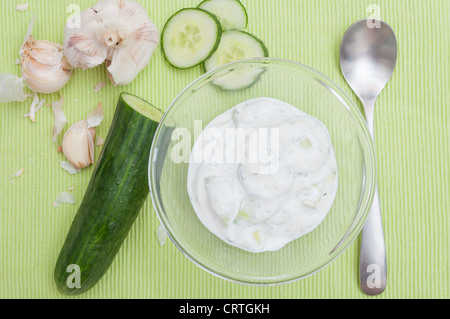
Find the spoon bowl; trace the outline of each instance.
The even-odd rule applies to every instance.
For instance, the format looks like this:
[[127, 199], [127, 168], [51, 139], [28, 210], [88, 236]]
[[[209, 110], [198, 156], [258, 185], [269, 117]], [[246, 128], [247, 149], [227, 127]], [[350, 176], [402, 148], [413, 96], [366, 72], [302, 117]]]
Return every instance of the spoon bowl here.
[[341, 45], [340, 56], [341, 69], [345, 78], [353, 90], [361, 100], [369, 100], [376, 99], [391, 77], [395, 68], [397, 57], [397, 47], [395, 34], [390, 26], [381, 20], [374, 24], [368, 23], [371, 19], [364, 19], [357, 22], [350, 27], [345, 34]]

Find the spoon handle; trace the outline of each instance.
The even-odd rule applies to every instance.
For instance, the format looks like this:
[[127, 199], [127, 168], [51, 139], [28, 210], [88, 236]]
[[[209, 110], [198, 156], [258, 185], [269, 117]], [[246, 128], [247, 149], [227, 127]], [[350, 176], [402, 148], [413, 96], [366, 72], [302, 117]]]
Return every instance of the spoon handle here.
[[385, 290], [387, 279], [387, 268], [385, 244], [384, 239], [378, 190], [378, 188], [376, 189], [372, 207], [362, 231], [360, 257], [360, 283], [362, 291], [368, 295], [377, 295], [381, 293]]
[[[383, 229], [380, 203], [379, 199], [378, 186], [376, 185], [374, 197], [372, 206], [362, 231], [360, 254], [360, 285], [363, 292], [368, 295], [377, 295], [381, 293], [385, 290], [387, 279], [387, 270], [386, 253]], [[363, 103], [365, 108], [366, 118], [370, 134], [374, 137], [373, 130], [374, 100], [367, 103]]]

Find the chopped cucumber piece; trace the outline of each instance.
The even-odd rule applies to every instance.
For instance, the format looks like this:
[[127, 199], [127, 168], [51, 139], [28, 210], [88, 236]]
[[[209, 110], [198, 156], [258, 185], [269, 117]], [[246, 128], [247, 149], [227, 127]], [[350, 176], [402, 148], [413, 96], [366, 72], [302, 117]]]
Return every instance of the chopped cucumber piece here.
[[245, 8], [239, 0], [205, 0], [197, 7], [207, 11], [213, 14], [217, 17], [221, 24], [223, 31], [234, 29], [243, 30], [247, 27], [248, 20], [248, 16]]
[[190, 68], [200, 64], [210, 57], [215, 51], [219, 45], [222, 31], [219, 21], [214, 15], [202, 9], [196, 8], [188, 8], [180, 10], [176, 13], [167, 21], [162, 34], [162, 50], [167, 61], [173, 66], [180, 69]]
[[[203, 63], [204, 70], [207, 72], [229, 63], [245, 59], [260, 57], [268, 57], [268, 50], [262, 41], [251, 34], [238, 30], [232, 30], [223, 32], [219, 47], [217, 49], [213, 55]], [[235, 70], [229, 74], [220, 77], [213, 81], [214, 84], [225, 90], [238, 90], [247, 88], [256, 83], [256, 82], [264, 71], [263, 69], [257, 68], [244, 68], [241, 70]]]

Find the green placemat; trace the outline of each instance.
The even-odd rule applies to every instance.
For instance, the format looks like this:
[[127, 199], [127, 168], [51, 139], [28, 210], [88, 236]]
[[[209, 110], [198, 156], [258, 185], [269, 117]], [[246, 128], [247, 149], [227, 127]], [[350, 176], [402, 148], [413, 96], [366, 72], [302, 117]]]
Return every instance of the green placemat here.
[[[339, 66], [339, 45], [345, 30], [355, 21], [375, 13], [390, 24], [396, 33], [399, 46], [398, 62], [395, 73], [377, 102], [375, 127], [380, 190], [387, 248], [389, 276], [387, 290], [376, 298], [450, 298], [449, 278], [450, 208], [450, 105], [449, 75], [450, 27], [448, 21], [450, 2], [446, 0], [405, 0], [387, 1], [365, 0], [243, 0], [249, 15], [248, 30], [262, 39], [270, 50], [270, 56], [294, 60], [314, 68], [331, 78], [357, 101], [341, 74]], [[59, 167], [59, 162], [65, 158], [56, 150], [61, 141], [51, 143], [53, 116], [50, 108], [44, 107], [37, 115], [37, 124], [25, 118], [31, 99], [26, 103], [0, 104], [0, 298], [62, 298], [55, 288], [52, 275], [54, 264], [93, 170], [93, 166], [72, 177]], [[158, 221], [149, 199], [109, 271], [97, 286], [80, 298], [365, 298], [358, 285], [358, 241], [354, 242], [344, 254], [322, 271], [301, 281], [274, 287], [257, 287], [241, 285], [218, 279], [198, 268], [184, 257], [170, 241], [162, 248], [156, 236]], [[70, 83], [61, 91], [66, 101], [64, 109], [70, 124], [85, 118], [99, 101], [104, 103], [105, 120], [97, 131], [98, 136], [106, 137], [120, 91], [136, 94], [165, 110], [182, 89], [202, 73], [199, 68], [183, 71], [173, 69], [164, 60], [159, 47], [149, 65], [130, 86], [114, 88], [108, 81], [104, 67], [85, 71], [76, 71]], [[26, 30], [33, 15], [38, 15], [33, 34], [37, 38], [62, 43], [65, 20], [70, 14], [66, 8], [76, 2], [84, 10], [96, 1], [50, 0], [32, 0], [26, 12], [15, 11], [15, 7], [21, 1], [0, 1], [0, 53], [0, 73], [20, 74], [19, 66], [14, 64]], [[196, 6], [200, 1], [188, 0], [140, 0], [160, 31], [171, 14], [184, 7]], [[53, 208], [52, 203], [59, 194], [73, 186], [77, 204]], [[100, 93], [94, 93], [93, 88], [101, 80], [109, 84]], [[23, 175], [10, 181], [8, 177], [19, 169], [24, 169]], [[44, 97], [50, 103], [60, 98], [56, 94]], [[101, 151], [96, 146], [96, 159]]]

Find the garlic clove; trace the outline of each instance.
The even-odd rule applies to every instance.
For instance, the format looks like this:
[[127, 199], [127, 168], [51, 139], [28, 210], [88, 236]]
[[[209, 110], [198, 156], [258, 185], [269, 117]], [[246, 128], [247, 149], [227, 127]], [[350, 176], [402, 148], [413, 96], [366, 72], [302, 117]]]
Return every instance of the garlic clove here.
[[95, 109], [88, 115], [87, 120], [80, 121], [72, 125], [64, 135], [62, 145], [62, 151], [70, 163], [77, 169], [81, 169], [88, 166], [94, 162], [94, 148], [95, 144], [94, 142], [96, 135], [95, 127], [99, 126], [104, 119], [102, 103], [99, 103]]
[[[63, 59], [63, 47], [60, 45], [49, 41], [43, 40], [36, 40], [31, 36], [27, 43], [30, 44], [26, 46], [25, 50], [30, 50], [27, 52], [31, 59], [35, 61], [40, 64], [49, 65], [55, 65], [61, 62], [66, 62]], [[68, 63], [63, 66], [71, 68]], [[47, 53], [49, 54], [42, 54]]]
[[131, 0], [101, 0], [91, 8], [80, 13], [80, 28], [75, 28], [65, 25], [64, 51], [72, 67], [85, 69], [94, 67], [106, 62], [109, 76], [114, 85], [125, 85], [130, 83], [148, 64], [159, 41], [159, 32], [148, 16], [144, 8], [136, 2]]
[[72, 68], [63, 53], [63, 47], [60, 45], [49, 41], [41, 40], [36, 41], [31, 35], [21, 51], [22, 53], [22, 75], [25, 79], [24, 81], [31, 90], [38, 93], [47, 93], [47, 94], [56, 92], [63, 88], [70, 80], [72, 73]]
[[77, 169], [81, 169], [86, 167], [90, 165], [94, 162], [94, 150], [95, 128], [88, 128], [88, 124], [86, 120], [82, 120], [72, 125], [64, 135], [62, 146], [63, 152], [68, 161]]
[[31, 34], [34, 23], [37, 16], [33, 16], [27, 31], [21, 48], [19, 52], [21, 59], [22, 75], [27, 86], [36, 93], [53, 93], [58, 91], [67, 84], [71, 77], [72, 73], [72, 68], [70, 64], [64, 56], [63, 47], [59, 44], [43, 40], [35, 40]]

